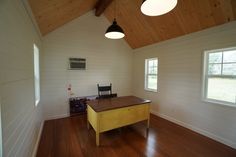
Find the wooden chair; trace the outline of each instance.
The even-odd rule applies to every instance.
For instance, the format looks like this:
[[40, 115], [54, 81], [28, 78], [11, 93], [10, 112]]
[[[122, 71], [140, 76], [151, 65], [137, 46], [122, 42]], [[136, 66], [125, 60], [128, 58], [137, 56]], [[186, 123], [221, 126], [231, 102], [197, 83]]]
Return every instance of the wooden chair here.
[[112, 94], [112, 84], [111, 84], [108, 86], [99, 86], [99, 84], [97, 84], [98, 90], [98, 99], [111, 98], [115, 96]]

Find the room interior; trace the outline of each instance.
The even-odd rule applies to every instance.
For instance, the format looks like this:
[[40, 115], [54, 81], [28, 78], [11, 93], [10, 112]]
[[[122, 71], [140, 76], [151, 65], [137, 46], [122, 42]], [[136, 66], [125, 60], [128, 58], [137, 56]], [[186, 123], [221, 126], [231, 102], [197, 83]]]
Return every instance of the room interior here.
[[[236, 48], [236, 0], [179, 0], [172, 10], [162, 15], [152, 16], [145, 15], [140, 8], [147, 1], [137, 0], [59, 0], [55, 1], [41, 0], [0, 0], [0, 66], [0, 103], [1, 107], [0, 118], [0, 156], [8, 157], [51, 156], [145, 156], [217, 156], [232, 157], [236, 155], [236, 62], [232, 56], [228, 58], [233, 62], [225, 63], [223, 57], [221, 62], [213, 63], [208, 60], [211, 54], [220, 52], [222, 56], [229, 51], [235, 56]], [[101, 133], [100, 138], [100, 145], [96, 147], [94, 126], [87, 130], [87, 114], [71, 116], [70, 107], [70, 98], [85, 97], [97, 102], [98, 88], [97, 84], [104, 85], [112, 84], [112, 93], [118, 94], [114, 99], [127, 96], [133, 96], [150, 101], [150, 124], [148, 135], [145, 135], [146, 123], [142, 122]], [[232, 93], [227, 92], [220, 99], [209, 99], [208, 89], [223, 91], [225, 87], [210, 82], [212, 77], [221, 78], [221, 74], [224, 79], [229, 79], [232, 83], [227, 85]], [[114, 17], [126, 36], [121, 39], [110, 39], [105, 37], [106, 30], [113, 23]], [[155, 89], [149, 88], [148, 66], [150, 59], [157, 59], [155, 76], [156, 80]], [[70, 69], [69, 62], [72, 57], [86, 62], [86, 69]], [[222, 65], [220, 74], [215, 75], [217, 68], [213, 69], [212, 76], [208, 72], [210, 63]], [[225, 64], [231, 64], [231, 71], [224, 75], [224, 68]], [[39, 67], [34, 65], [38, 62]], [[112, 123], [112, 119], [107, 123]]]

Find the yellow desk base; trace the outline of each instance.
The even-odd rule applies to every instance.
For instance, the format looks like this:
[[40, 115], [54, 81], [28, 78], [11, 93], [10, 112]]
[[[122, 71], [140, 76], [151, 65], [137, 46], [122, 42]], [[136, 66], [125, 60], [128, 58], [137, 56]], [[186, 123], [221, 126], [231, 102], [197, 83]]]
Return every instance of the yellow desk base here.
[[147, 120], [147, 132], [149, 127], [150, 111], [150, 104], [148, 103], [146, 104], [135, 105], [133, 106], [127, 107], [109, 110], [100, 112], [96, 112], [88, 105], [87, 113], [88, 123], [88, 129], [91, 123], [91, 127], [92, 126], [96, 133], [96, 145], [99, 146], [99, 137], [100, 133], [111, 130], [117, 128], [136, 123], [142, 121]]

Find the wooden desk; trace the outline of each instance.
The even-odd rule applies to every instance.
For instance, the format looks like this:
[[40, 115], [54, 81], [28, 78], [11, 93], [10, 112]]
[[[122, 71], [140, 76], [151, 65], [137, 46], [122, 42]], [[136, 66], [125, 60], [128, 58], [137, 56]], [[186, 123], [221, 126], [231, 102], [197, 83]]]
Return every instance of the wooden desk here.
[[92, 126], [96, 133], [96, 145], [99, 146], [99, 137], [100, 133], [131, 124], [142, 121], [146, 120], [147, 122], [147, 133], [148, 131], [149, 126], [150, 108], [150, 100], [146, 100], [133, 96], [123, 96], [125, 97], [120, 97], [108, 99], [94, 100], [88, 102], [87, 114], [88, 118], [88, 129], [91, 123], [91, 127]]

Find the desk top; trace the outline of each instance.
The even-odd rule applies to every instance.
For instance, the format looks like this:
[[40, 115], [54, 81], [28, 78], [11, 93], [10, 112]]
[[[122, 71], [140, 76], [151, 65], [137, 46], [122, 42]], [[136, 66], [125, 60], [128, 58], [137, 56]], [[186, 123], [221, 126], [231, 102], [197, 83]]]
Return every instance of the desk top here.
[[136, 105], [147, 103], [149, 103], [152, 101], [143, 99], [133, 96], [121, 96], [123, 97], [119, 97], [107, 99], [100, 99], [88, 101], [88, 103], [87, 104], [96, 112], [100, 112], [115, 109], [125, 107]]

